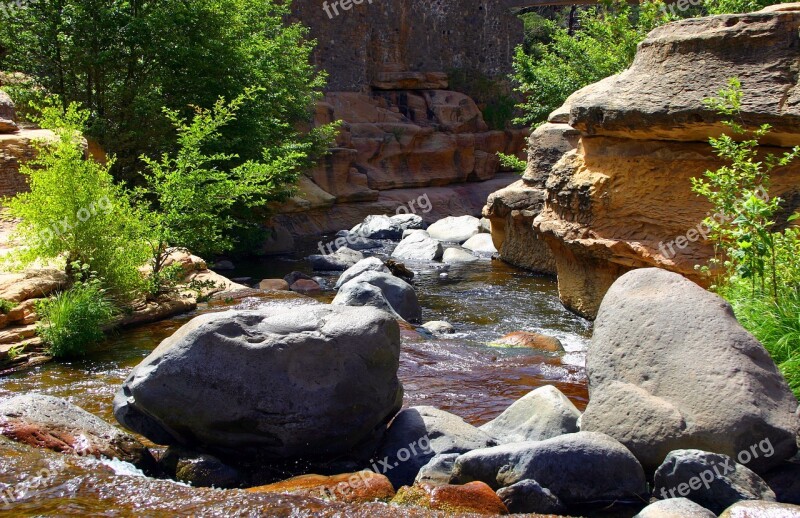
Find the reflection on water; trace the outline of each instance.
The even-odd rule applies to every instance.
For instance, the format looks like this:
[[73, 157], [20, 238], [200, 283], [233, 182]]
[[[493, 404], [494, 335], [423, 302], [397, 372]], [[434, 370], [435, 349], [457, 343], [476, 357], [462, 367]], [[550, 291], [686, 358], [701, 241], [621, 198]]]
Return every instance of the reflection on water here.
[[[555, 280], [524, 272], [497, 261], [486, 261], [461, 267], [421, 271], [415, 280], [425, 320], [446, 320], [455, 326], [457, 332], [444, 340], [404, 333], [400, 375], [406, 390], [405, 405], [432, 405], [452, 412], [478, 425], [496, 416], [511, 403], [536, 387], [553, 383], [583, 409], [587, 402], [584, 352], [591, 329], [589, 323], [565, 311], [558, 300]], [[117, 474], [108, 467], [88, 459], [71, 459], [0, 441], [0, 489], [17, 485], [46, 466], [53, 478], [40, 485], [42, 489], [55, 488], [24, 498], [11, 507], [15, 516], [46, 514], [97, 514], [141, 516], [214, 515], [224, 516], [257, 514], [267, 509], [271, 516], [335, 515], [345, 510], [346, 516], [416, 516], [418, 512], [375, 505], [352, 507], [324, 506], [317, 501], [301, 498], [246, 494], [242, 492], [193, 489], [169, 482]], [[64, 398], [113, 423], [111, 404], [114, 393], [132, 367], [139, 363], [160, 342], [193, 316], [189, 315], [117, 334], [81, 361], [47, 364], [0, 380], [0, 397], [22, 392], [34, 391]], [[525, 349], [499, 349], [485, 344], [511, 331], [532, 330], [559, 337], [568, 352], [561, 357]], [[243, 264], [232, 276], [251, 276], [254, 282], [266, 277], [279, 277], [293, 270], [305, 270], [306, 264], [295, 259]], [[296, 302], [251, 300], [242, 303], [248, 307], [268, 308]], [[330, 301], [331, 292], [318, 297], [324, 302]]]

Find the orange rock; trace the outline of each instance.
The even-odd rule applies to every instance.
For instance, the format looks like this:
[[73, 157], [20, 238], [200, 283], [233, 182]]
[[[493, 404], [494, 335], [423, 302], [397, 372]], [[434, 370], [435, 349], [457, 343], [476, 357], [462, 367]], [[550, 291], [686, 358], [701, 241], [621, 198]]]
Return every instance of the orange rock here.
[[400, 489], [392, 502], [396, 504], [416, 506], [453, 513], [472, 513], [490, 515], [509, 514], [508, 509], [493, 490], [485, 483], [476, 481], [463, 485], [446, 485], [416, 484], [410, 487], [406, 485]]
[[541, 350], [549, 352], [564, 352], [562, 343], [557, 338], [533, 332], [521, 331], [517, 331], [506, 335], [491, 344], [492, 346], [509, 347], [527, 347]]
[[386, 476], [369, 471], [360, 471], [362, 472], [342, 474], [333, 476], [309, 475], [298, 476], [278, 483], [248, 489], [247, 492], [258, 493], [288, 493], [339, 501], [349, 503], [360, 503], [381, 500], [389, 500], [395, 496], [394, 488]]
[[312, 293], [321, 291], [320, 285], [315, 281], [307, 279], [298, 279], [295, 283], [291, 285], [290, 290], [300, 293]]
[[283, 279], [263, 279], [259, 284], [259, 289], [270, 291], [289, 291], [290, 289], [288, 282]]

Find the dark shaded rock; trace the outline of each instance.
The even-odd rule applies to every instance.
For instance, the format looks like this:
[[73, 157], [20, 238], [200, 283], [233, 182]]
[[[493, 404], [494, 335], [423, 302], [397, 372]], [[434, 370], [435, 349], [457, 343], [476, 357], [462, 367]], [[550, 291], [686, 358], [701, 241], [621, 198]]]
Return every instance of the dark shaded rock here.
[[548, 489], [541, 487], [535, 480], [524, 480], [512, 485], [498, 490], [497, 494], [512, 514], [513, 513], [565, 514], [567, 510], [565, 505], [554, 495]]
[[344, 247], [331, 254], [323, 255], [312, 255], [307, 258], [315, 271], [345, 271], [359, 262], [364, 259], [363, 253]]

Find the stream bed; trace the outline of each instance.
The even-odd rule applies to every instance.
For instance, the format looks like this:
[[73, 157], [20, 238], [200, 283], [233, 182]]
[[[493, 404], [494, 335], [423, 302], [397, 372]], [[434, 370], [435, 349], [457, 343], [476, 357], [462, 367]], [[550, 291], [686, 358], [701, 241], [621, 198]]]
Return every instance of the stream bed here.
[[[399, 375], [405, 389], [405, 406], [431, 405], [458, 415], [476, 426], [492, 419], [530, 390], [553, 383], [583, 411], [588, 401], [584, 365], [591, 324], [565, 310], [559, 302], [555, 279], [526, 272], [498, 261], [483, 260], [462, 266], [413, 268], [417, 275], [414, 282], [423, 310], [423, 321], [446, 320], [456, 328], [456, 334], [436, 339], [404, 332]], [[335, 515], [360, 516], [422, 516], [421, 512], [376, 504], [348, 506], [289, 496], [251, 494], [234, 490], [195, 489], [178, 483], [144, 478], [126, 464], [63, 456], [0, 441], [0, 490], [16, 489], [17, 497], [0, 500], [0, 515], [32, 516], [45, 514], [111, 516], [243, 516], [265, 514], [277, 516]], [[198, 313], [234, 307], [265, 308], [294, 303], [290, 300], [253, 299], [226, 306], [202, 307], [195, 313], [115, 334], [80, 361], [52, 363], [0, 379], [0, 398], [24, 392], [37, 392], [64, 398], [113, 424], [112, 397], [129, 372], [165, 338]], [[231, 278], [251, 277], [254, 283], [263, 278], [281, 277], [294, 270], [310, 272], [300, 253], [293, 257], [239, 263], [235, 271], [222, 273]], [[535, 331], [560, 338], [567, 352], [560, 356], [532, 350], [489, 347], [488, 343], [512, 331]], [[315, 298], [328, 303], [335, 293], [327, 290]], [[322, 276], [332, 287], [337, 274]]]

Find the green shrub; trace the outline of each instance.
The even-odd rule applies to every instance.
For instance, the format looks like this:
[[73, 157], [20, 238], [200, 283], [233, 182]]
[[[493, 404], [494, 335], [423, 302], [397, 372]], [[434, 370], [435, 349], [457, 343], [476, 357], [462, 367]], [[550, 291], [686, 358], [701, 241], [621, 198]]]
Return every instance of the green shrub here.
[[114, 307], [96, 279], [83, 282], [77, 282], [68, 290], [58, 293], [53, 297], [40, 303], [37, 309], [40, 319], [36, 332], [42, 339], [49, 354], [57, 358], [66, 358], [80, 356], [86, 353], [86, 348], [103, 340], [104, 336], [103, 327], [110, 323], [114, 313]]
[[11, 301], [4, 299], [0, 299], [0, 314], [7, 314], [17, 306], [17, 304]]
[[527, 166], [526, 162], [518, 158], [514, 155], [502, 153], [498, 152], [497, 155], [503, 168], [513, 171], [518, 172], [523, 172]]

